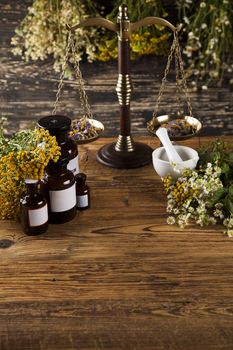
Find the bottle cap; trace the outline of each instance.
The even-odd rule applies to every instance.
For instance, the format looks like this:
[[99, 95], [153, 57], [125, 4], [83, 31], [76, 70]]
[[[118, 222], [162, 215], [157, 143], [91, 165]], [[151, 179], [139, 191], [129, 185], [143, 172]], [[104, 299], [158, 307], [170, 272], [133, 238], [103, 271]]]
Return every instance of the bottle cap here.
[[39, 118], [38, 125], [39, 127], [48, 130], [51, 136], [52, 135], [53, 136], [58, 134], [62, 132], [66, 132], [69, 131], [71, 124], [71, 120], [69, 117], [60, 115], [50, 115], [52, 116], [47, 116], [40, 119]]
[[37, 184], [39, 181], [40, 180], [27, 178], [24, 180], [25, 184]]
[[85, 183], [86, 179], [86, 174], [82, 173], [78, 173], [75, 178], [76, 178], [76, 182], [79, 184]]

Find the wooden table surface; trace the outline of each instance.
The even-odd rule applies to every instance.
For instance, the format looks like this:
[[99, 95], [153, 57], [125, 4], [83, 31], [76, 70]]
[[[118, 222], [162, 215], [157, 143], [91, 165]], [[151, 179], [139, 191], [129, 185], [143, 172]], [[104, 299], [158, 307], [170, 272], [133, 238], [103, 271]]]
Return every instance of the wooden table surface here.
[[[155, 173], [151, 165], [139, 169], [129, 170], [119, 170], [103, 167], [95, 161], [95, 155], [98, 148], [109, 140], [101, 139], [92, 144], [80, 147], [81, 168], [88, 176], [88, 181], [91, 191], [91, 209], [78, 214], [74, 221], [63, 225], [51, 225], [47, 233], [37, 237], [28, 237], [23, 234], [18, 223], [12, 221], [0, 222], [0, 350], [68, 350], [99, 349], [182, 350], [233, 349], [233, 240], [223, 235], [221, 227], [209, 227], [205, 229], [190, 225], [185, 231], [166, 224], [166, 198], [162, 191], [161, 181]], [[143, 140], [154, 148], [158, 146], [158, 141], [147, 136]], [[184, 143], [197, 148], [198, 138]], [[210, 138], [202, 138], [201, 143], [209, 142]]]

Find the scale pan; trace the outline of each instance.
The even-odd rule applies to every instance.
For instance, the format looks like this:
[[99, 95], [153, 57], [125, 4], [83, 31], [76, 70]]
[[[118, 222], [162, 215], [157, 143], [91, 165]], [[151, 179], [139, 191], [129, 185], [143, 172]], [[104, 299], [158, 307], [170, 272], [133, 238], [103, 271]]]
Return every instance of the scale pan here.
[[[104, 126], [100, 121], [93, 119], [87, 119], [86, 121], [86, 125], [85, 129], [81, 129], [81, 131], [77, 131], [77, 133], [73, 135], [70, 135], [70, 138], [74, 140], [78, 145], [85, 144], [92, 142], [99, 138], [101, 133], [104, 131]], [[72, 130], [75, 130], [75, 126], [80, 124], [81, 119], [74, 119], [73, 121], [72, 119], [71, 131], [72, 133]], [[90, 136], [89, 134], [88, 136], [88, 129], [89, 131]]]
[[148, 129], [149, 133], [156, 136], [156, 132], [158, 128], [162, 126], [167, 127], [167, 124], [172, 121], [177, 121], [176, 125], [180, 125], [178, 121], [183, 120], [184, 120], [189, 124], [192, 129], [192, 133], [182, 134], [175, 136], [169, 136], [172, 141], [179, 141], [186, 140], [195, 136], [198, 135], [202, 128], [202, 126], [201, 122], [197, 119], [193, 117], [189, 116], [185, 116], [181, 118], [178, 118], [174, 116], [165, 115], [161, 115], [161, 116], [156, 117], [153, 124], [152, 125], [152, 121], [148, 122], [147, 127], [147, 131]]

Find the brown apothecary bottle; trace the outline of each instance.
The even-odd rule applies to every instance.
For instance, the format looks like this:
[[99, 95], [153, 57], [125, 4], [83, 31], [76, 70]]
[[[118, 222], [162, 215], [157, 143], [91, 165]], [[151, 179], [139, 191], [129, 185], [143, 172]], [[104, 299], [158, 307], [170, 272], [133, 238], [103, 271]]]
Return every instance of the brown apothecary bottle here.
[[59, 146], [60, 146], [62, 151], [68, 151], [69, 155], [69, 160], [67, 168], [72, 171], [74, 175], [79, 174], [79, 168], [78, 149], [77, 144], [73, 140], [68, 137], [68, 132], [70, 129], [71, 124], [71, 120], [69, 117], [61, 115], [51, 115], [53, 116], [48, 116], [41, 118], [38, 122], [38, 126], [45, 129], [49, 131], [50, 135], [55, 136]]
[[43, 179], [43, 191], [46, 195], [48, 200], [49, 208], [49, 222], [55, 224], [59, 224], [64, 223], [70, 221], [75, 217], [76, 213], [76, 191], [75, 178], [72, 172], [69, 170], [67, 168], [69, 157], [67, 152], [62, 152], [62, 153], [57, 163], [50, 162], [46, 170], [46, 173]]
[[26, 179], [25, 182], [27, 189], [27, 194], [23, 196], [20, 200], [20, 216], [21, 224], [25, 234], [30, 235], [38, 235], [44, 233], [48, 228], [48, 208], [47, 201], [44, 195], [38, 191], [38, 180]]
[[75, 176], [76, 181], [76, 196], [77, 200], [76, 209], [79, 210], [84, 210], [89, 208], [90, 204], [90, 195], [89, 188], [86, 183], [86, 175], [84, 173], [80, 173]]

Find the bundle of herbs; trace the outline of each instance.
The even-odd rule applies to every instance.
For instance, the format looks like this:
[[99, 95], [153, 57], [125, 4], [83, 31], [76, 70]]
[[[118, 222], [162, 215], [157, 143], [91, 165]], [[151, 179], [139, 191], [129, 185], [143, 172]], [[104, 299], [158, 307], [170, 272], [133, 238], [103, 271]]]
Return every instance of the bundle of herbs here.
[[187, 58], [189, 74], [195, 77], [192, 83], [202, 82], [202, 89], [206, 89], [211, 81], [217, 81], [221, 83], [225, 72], [231, 73], [233, 69], [233, 57], [232, 53], [233, 47], [233, 9], [232, 0], [200, 0], [196, 1], [186, 0], [177, 0], [180, 21], [184, 24], [184, 48], [183, 52]]
[[[170, 42], [171, 32], [164, 27], [157, 25], [143, 27], [135, 32], [131, 33], [131, 39], [130, 43], [131, 51], [131, 58], [137, 58], [146, 55], [163, 55], [168, 53]], [[146, 0], [148, 1], [140, 0], [135, 1], [131, 0], [118, 0], [112, 4], [112, 12], [106, 16], [110, 21], [116, 22], [118, 13], [118, 8], [122, 3], [126, 4], [129, 12], [131, 22], [135, 22], [148, 16], [163, 17], [167, 18], [167, 14], [162, 4], [161, 0]], [[101, 61], [107, 61], [111, 59], [116, 59], [118, 55], [117, 38], [115, 34], [105, 31], [105, 34], [98, 45], [97, 59]]]
[[196, 170], [185, 169], [175, 183], [174, 183], [169, 175], [163, 179], [164, 188], [167, 194], [167, 211], [170, 215], [167, 219], [168, 224], [176, 224], [182, 228], [189, 224], [187, 223], [194, 222], [200, 226], [222, 224], [226, 227], [225, 232], [229, 237], [233, 237], [233, 154], [230, 150], [230, 146], [222, 139], [216, 139], [211, 146], [200, 149], [199, 154], [200, 159]]
[[45, 168], [50, 160], [57, 161], [61, 153], [55, 137], [50, 135], [48, 131], [43, 129], [36, 129], [23, 130], [18, 132], [10, 138], [5, 137], [3, 130], [4, 119], [0, 119], [0, 219], [8, 219], [17, 218], [19, 214], [20, 205], [20, 199], [25, 190], [25, 179], [27, 178], [40, 180], [43, 177]]

